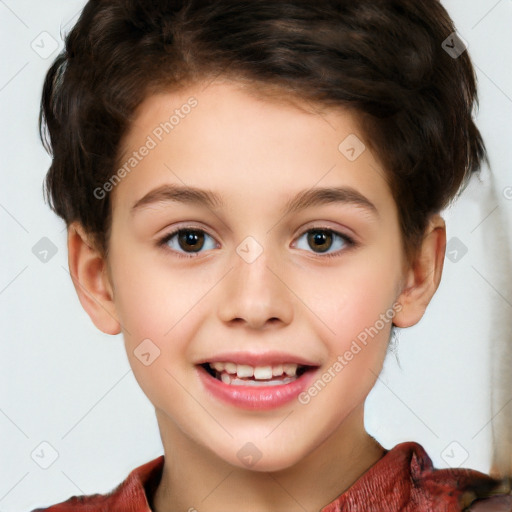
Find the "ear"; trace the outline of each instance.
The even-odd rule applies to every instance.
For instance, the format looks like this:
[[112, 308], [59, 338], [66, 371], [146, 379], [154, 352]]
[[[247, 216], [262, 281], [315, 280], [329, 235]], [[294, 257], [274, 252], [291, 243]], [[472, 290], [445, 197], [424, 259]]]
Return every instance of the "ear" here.
[[446, 229], [444, 220], [440, 215], [436, 214], [431, 217], [425, 233], [421, 247], [413, 261], [409, 266], [404, 279], [404, 284], [400, 295], [397, 300], [403, 307], [395, 316], [393, 322], [398, 327], [409, 327], [419, 322], [438, 287], [440, 282], [444, 261], [446, 245]]
[[113, 298], [113, 291], [108, 274], [106, 261], [89, 240], [82, 226], [75, 221], [68, 228], [68, 264], [73, 283], [81, 304], [90, 317], [96, 327], [105, 333], [114, 335], [121, 332]]

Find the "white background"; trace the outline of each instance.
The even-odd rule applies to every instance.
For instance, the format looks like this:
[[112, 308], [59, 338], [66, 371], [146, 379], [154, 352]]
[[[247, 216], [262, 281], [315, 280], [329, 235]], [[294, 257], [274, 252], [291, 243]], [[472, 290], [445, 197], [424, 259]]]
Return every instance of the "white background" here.
[[[30, 510], [63, 501], [72, 495], [107, 492], [121, 482], [133, 468], [163, 453], [153, 409], [139, 388], [128, 365], [121, 336], [108, 336], [97, 330], [79, 304], [67, 268], [66, 238], [63, 223], [43, 201], [42, 184], [50, 160], [38, 139], [37, 122], [43, 77], [62, 45], [61, 35], [68, 33], [84, 2], [67, 0], [30, 1], [0, 0], [1, 60], [0, 80], [1, 138], [0, 224], [2, 231], [0, 282], [0, 512]], [[511, 360], [512, 289], [510, 266], [512, 201], [512, 105], [512, 0], [448, 0], [443, 1], [468, 45], [477, 71], [481, 107], [476, 119], [489, 151], [493, 178], [485, 168], [480, 182], [475, 179], [457, 203], [444, 214], [448, 227], [448, 239], [457, 238], [467, 247], [467, 253], [455, 263], [446, 258], [442, 284], [419, 325], [399, 333], [398, 355], [401, 367], [390, 353], [383, 371], [366, 404], [367, 429], [387, 449], [404, 440], [421, 443], [438, 468], [460, 465], [489, 472], [492, 454], [492, 416], [497, 424], [511, 414], [512, 384], [497, 371], [508, 377]], [[41, 468], [30, 455], [47, 441], [59, 455], [48, 469]], [[57, 254], [44, 264], [31, 251], [42, 237], [47, 237], [57, 246]], [[43, 31], [58, 41], [59, 49], [44, 59], [31, 46], [51, 48], [51, 39]], [[52, 449], [44, 448], [48, 462]]]

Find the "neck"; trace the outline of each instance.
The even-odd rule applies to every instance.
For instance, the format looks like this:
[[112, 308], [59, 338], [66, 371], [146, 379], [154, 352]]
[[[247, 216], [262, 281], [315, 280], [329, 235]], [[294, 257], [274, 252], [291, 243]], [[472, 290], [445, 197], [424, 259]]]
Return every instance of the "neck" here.
[[362, 475], [384, 455], [384, 448], [364, 431], [363, 410], [363, 405], [352, 412], [339, 429], [306, 457], [290, 467], [274, 472], [255, 471], [230, 465], [205, 448], [200, 447], [181, 433], [165, 414], [157, 410], [157, 416], [164, 447], [165, 462], [161, 480], [152, 500], [154, 512], [195, 512], [233, 512], [247, 509], [248, 503], [253, 512], [274, 512], [296, 510], [318, 511], [341, 495]]

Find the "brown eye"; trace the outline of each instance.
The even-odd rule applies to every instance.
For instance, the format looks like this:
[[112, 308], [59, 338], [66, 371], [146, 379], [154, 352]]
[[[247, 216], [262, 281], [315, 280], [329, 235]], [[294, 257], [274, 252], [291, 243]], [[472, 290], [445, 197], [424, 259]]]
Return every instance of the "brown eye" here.
[[332, 257], [340, 255], [346, 250], [357, 246], [358, 245], [352, 238], [348, 236], [328, 228], [313, 228], [304, 232], [297, 240], [296, 247], [311, 252], [311, 250], [318, 255], [324, 257]]
[[178, 242], [181, 248], [186, 251], [191, 250], [194, 252], [201, 250], [204, 244], [204, 232], [199, 231], [185, 230], [180, 230], [178, 236]]
[[167, 250], [171, 250], [173, 254], [179, 257], [194, 257], [207, 250], [218, 248], [214, 238], [201, 229], [183, 228], [182, 229], [178, 229], [167, 235], [158, 241], [157, 245], [162, 246]]
[[332, 232], [324, 230], [311, 230], [308, 234], [308, 242], [313, 249], [318, 249], [318, 252], [325, 252], [331, 247], [332, 243]]

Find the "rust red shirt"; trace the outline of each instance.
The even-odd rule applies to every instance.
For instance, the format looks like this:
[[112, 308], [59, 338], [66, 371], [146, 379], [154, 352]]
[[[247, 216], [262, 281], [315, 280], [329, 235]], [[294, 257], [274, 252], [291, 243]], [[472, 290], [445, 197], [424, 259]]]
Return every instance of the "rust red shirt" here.
[[[487, 475], [476, 470], [460, 468], [452, 469], [435, 469], [429, 457], [421, 445], [415, 442], [404, 442], [385, 452], [384, 456], [332, 502], [323, 507], [320, 512], [452, 512], [466, 510], [472, 512], [512, 512], [512, 494], [496, 494], [499, 482]], [[31, 512], [146, 512], [151, 511], [152, 498], [161, 478], [164, 462], [163, 455], [134, 469], [125, 480], [109, 493], [80, 496], [74, 496], [63, 502], [49, 507], [36, 509]]]

